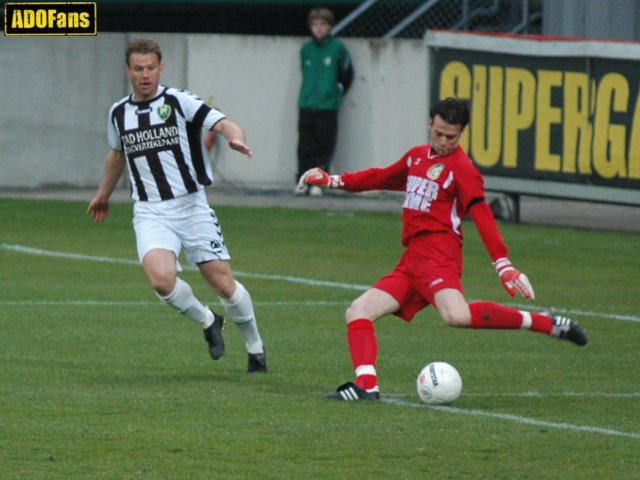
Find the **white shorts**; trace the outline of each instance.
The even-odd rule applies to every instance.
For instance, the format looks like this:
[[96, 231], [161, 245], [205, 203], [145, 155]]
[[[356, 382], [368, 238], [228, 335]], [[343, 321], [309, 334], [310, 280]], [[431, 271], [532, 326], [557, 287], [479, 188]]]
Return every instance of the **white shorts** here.
[[213, 209], [209, 207], [204, 189], [200, 191], [173, 199], [157, 202], [135, 202], [133, 210], [133, 224], [136, 236], [137, 250], [140, 263], [147, 252], [158, 248], [173, 251], [178, 259], [182, 248], [188, 261], [193, 265], [217, 259], [222, 260], [230, 260], [230, 256], [226, 247], [220, 225]]

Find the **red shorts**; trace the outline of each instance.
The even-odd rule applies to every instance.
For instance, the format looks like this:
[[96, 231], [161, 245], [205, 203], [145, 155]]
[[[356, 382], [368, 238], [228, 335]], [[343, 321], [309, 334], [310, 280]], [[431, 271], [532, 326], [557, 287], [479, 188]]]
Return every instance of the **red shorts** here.
[[400, 305], [400, 309], [394, 314], [406, 321], [411, 321], [415, 314], [430, 304], [434, 304], [434, 294], [440, 290], [450, 288], [463, 292], [461, 281], [462, 271], [462, 246], [459, 238], [447, 233], [429, 233], [412, 238], [408, 246], [394, 270], [376, 282], [372, 287], [388, 292]]

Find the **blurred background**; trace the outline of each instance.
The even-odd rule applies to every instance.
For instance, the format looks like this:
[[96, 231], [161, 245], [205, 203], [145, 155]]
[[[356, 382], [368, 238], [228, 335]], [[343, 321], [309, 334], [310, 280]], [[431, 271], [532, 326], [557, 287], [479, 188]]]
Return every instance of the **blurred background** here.
[[[633, 0], [596, 1], [592, 0], [364, 0], [291, 1], [221, 0], [143, 1], [100, 0], [97, 4], [98, 36], [76, 37], [3, 37], [0, 41], [0, 87], [4, 95], [0, 115], [0, 190], [93, 189], [99, 182], [107, 149], [106, 138], [107, 113], [112, 103], [130, 92], [122, 53], [129, 39], [142, 35], [155, 36], [163, 50], [165, 69], [162, 84], [189, 89], [242, 125], [256, 156], [250, 163], [219, 143], [210, 153], [219, 186], [291, 191], [296, 167], [297, 97], [300, 81], [299, 48], [309, 37], [306, 19], [309, 9], [320, 4], [333, 10], [338, 20], [333, 32], [349, 47], [357, 75], [340, 113], [340, 131], [333, 165], [336, 172], [385, 165], [399, 158], [409, 147], [427, 141], [426, 121], [430, 102], [443, 91], [434, 55], [451, 47], [470, 53], [469, 70], [477, 73], [473, 64], [478, 42], [464, 34], [487, 34], [494, 55], [477, 61], [487, 68], [518, 53], [519, 46], [506, 50], [512, 39], [531, 39], [530, 49], [544, 43], [544, 50], [524, 52], [537, 60], [555, 56], [560, 46], [575, 46], [567, 55], [584, 60], [583, 72], [590, 76], [593, 58], [611, 58], [606, 74], [628, 75], [627, 102], [612, 89], [611, 98], [625, 105], [609, 107], [612, 124], [620, 120], [626, 130], [621, 155], [613, 145], [615, 136], [602, 132], [603, 146], [591, 149], [586, 171], [559, 171], [558, 185], [542, 182], [524, 191], [499, 181], [495, 188], [518, 200], [518, 193], [565, 197], [571, 182], [598, 193], [588, 200], [640, 205], [640, 160], [633, 151], [640, 123], [633, 114], [637, 95], [636, 74], [627, 74], [640, 54], [640, 3]], [[562, 143], [563, 117], [549, 129], [553, 148], [565, 159]], [[605, 164], [619, 163], [612, 175], [593, 172], [597, 149]], [[551, 90], [550, 101], [554, 107], [581, 100], [568, 98], [561, 89]], [[501, 154], [523, 157], [540, 145], [533, 139], [525, 150]], [[577, 134], [584, 136], [598, 116], [598, 108], [588, 113], [590, 124]], [[428, 34], [441, 31], [461, 33], [451, 45], [448, 36]], [[550, 61], [563, 77], [564, 57]], [[582, 190], [571, 198], [591, 197]], [[537, 122], [528, 129], [535, 136]], [[536, 116], [541, 105], [533, 103]], [[125, 179], [121, 190], [129, 190]], [[595, 96], [595, 87], [586, 94]]]

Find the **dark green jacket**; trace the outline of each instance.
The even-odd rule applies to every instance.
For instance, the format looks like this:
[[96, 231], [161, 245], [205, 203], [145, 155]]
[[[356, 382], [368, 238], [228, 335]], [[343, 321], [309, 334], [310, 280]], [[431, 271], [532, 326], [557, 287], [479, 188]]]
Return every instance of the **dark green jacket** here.
[[344, 95], [351, 85], [353, 78], [353, 69], [348, 51], [342, 42], [329, 34], [320, 43], [312, 39], [304, 44], [301, 50], [302, 86], [299, 94], [298, 105], [299, 109], [329, 110], [338, 110], [341, 104]]

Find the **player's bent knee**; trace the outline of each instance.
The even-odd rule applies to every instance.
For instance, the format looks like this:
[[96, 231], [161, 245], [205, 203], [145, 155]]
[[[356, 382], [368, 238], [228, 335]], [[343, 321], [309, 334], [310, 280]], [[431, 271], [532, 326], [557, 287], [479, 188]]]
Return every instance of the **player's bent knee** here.
[[461, 314], [442, 314], [441, 316], [444, 323], [448, 325], [453, 327], [464, 328], [469, 326], [471, 320], [469, 315]]
[[363, 307], [362, 309], [356, 300], [349, 306], [345, 312], [345, 321], [348, 323], [354, 320], [364, 318], [369, 318], [366, 312]]
[[175, 288], [176, 278], [172, 276], [150, 276], [149, 281], [152, 288], [158, 295], [165, 296], [169, 295], [173, 290]]
[[236, 285], [235, 281], [232, 276], [230, 280], [228, 278], [220, 279], [224, 281], [211, 282], [211, 286], [214, 291], [218, 297], [227, 298], [231, 298], [235, 294], [236, 290]]

